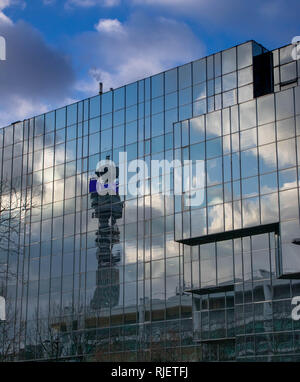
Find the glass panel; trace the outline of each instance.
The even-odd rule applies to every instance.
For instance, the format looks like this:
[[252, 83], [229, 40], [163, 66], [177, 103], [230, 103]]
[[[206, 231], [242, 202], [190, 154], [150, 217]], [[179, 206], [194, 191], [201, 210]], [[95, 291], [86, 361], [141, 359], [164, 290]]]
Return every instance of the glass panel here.
[[217, 279], [218, 285], [226, 284], [232, 282], [233, 280], [233, 244], [232, 240], [227, 240], [229, 241], [225, 241], [219, 242], [217, 244], [217, 271], [218, 269]]
[[211, 80], [207, 82], [207, 96], [211, 96], [215, 94], [215, 91], [214, 80]]
[[234, 72], [223, 76], [222, 79], [222, 81], [223, 91], [227, 91], [229, 90], [237, 87], [237, 76], [236, 72]]
[[276, 125], [277, 131], [277, 139], [279, 140], [289, 138], [295, 136], [295, 122], [294, 118], [289, 118], [291, 119], [287, 119], [280, 121], [277, 122], [277, 127]]
[[192, 102], [192, 90], [191, 88], [187, 88], [183, 90], [180, 90], [179, 93], [179, 103], [180, 107], [182, 105], [188, 104]]
[[271, 194], [263, 196], [261, 196], [261, 224], [265, 224], [273, 222], [277, 222], [279, 218], [278, 196], [278, 194], [277, 193], [275, 194]]
[[297, 80], [297, 69], [296, 62], [293, 62], [286, 65], [280, 67], [280, 70], [281, 82], [284, 82], [293, 80]]
[[[296, 114], [299, 115], [300, 113], [300, 86], [299, 86], [295, 88], [294, 89], [295, 94], [295, 98]], [[300, 64], [299, 64], [298, 65], [298, 71], [300, 77]], [[298, 62], [299, 63], [299, 60]]]
[[44, 134], [44, 115], [39, 115], [41, 116], [35, 117], [35, 126], [34, 135], [37, 136], [43, 134]]
[[210, 205], [218, 204], [223, 203], [223, 189], [222, 185], [218, 186], [212, 187], [207, 188], [207, 204]]
[[124, 123], [125, 121], [125, 116], [124, 109], [114, 112], [113, 121], [114, 126], [116, 126]]
[[[98, 96], [90, 99], [90, 118], [92, 118], [96, 117], [100, 115], [100, 96]], [[70, 115], [70, 111], [68, 107], [68, 115], [67, 119], [68, 121], [68, 125], [75, 123], [76, 123], [76, 117], [71, 115]], [[71, 116], [72, 122], [73, 123], [70, 123], [70, 118]], [[74, 115], [74, 110], [73, 113]]]
[[222, 181], [222, 158], [215, 158], [217, 159], [208, 160], [207, 163], [207, 181], [208, 185], [212, 185], [214, 184], [221, 183]]
[[204, 99], [198, 102], [195, 102], [193, 105], [193, 116], [196, 116], [206, 114], [207, 110], [207, 104], [206, 99]]
[[115, 111], [121, 109], [125, 107], [125, 89], [123, 86], [122, 88], [116, 89], [114, 92], [114, 109]]
[[173, 69], [166, 72], [165, 73], [165, 92], [168, 93], [173, 92], [177, 90], [177, 69]]
[[259, 198], [250, 198], [242, 201], [243, 213], [243, 227], [259, 225], [260, 221], [259, 202]]
[[250, 65], [252, 65], [252, 43], [250, 42], [248, 42], [237, 47], [238, 59], [238, 68], [240, 69]]
[[293, 45], [288, 45], [288, 46], [281, 48], [279, 52], [280, 58], [280, 65], [282, 65], [286, 63], [291, 62], [293, 58], [292, 55], [292, 53]]
[[242, 180], [242, 192], [243, 198], [252, 196], [256, 196], [258, 193], [258, 179], [257, 177], [254, 177], [250, 178]]
[[137, 141], [137, 123], [135, 120], [134, 122], [126, 124], [126, 144], [129, 144], [134, 142]]
[[209, 286], [216, 285], [216, 263], [215, 244], [213, 243], [208, 243], [210, 244], [205, 244], [200, 246], [200, 259], [201, 281], [201, 288]]
[[251, 129], [244, 131], [243, 130], [240, 134], [240, 144], [241, 150], [248, 149], [246, 148], [256, 147], [257, 145], [257, 132], [255, 127], [254, 129]]
[[239, 201], [237, 201], [233, 203], [234, 219], [234, 229], [238, 229], [241, 228], [241, 202]]
[[205, 139], [205, 132], [204, 121], [204, 117], [199, 117], [201, 118], [194, 118], [190, 120], [190, 143], [192, 144], [198, 142], [199, 142]]
[[236, 89], [229, 91], [222, 94], [223, 106], [223, 108], [225, 108], [233, 105], [237, 103], [237, 93]]
[[240, 129], [242, 130], [250, 128], [256, 126], [256, 105], [255, 101], [251, 101], [240, 105]]
[[191, 86], [191, 64], [186, 64], [186, 65], [179, 67], [179, 89], [183, 89], [183, 88]]
[[206, 142], [206, 155], [207, 159], [214, 157], [221, 156], [222, 154], [222, 142], [221, 138], [217, 138]]
[[152, 114], [154, 114], [162, 112], [164, 108], [164, 101], [163, 97], [159, 97], [152, 100]]
[[299, 213], [298, 197], [298, 193], [297, 190], [288, 190], [279, 193], [280, 207], [280, 219], [298, 219]]
[[262, 126], [258, 126], [258, 141], [259, 145], [264, 145], [262, 144], [270, 143], [275, 141], [275, 124], [273, 123], [269, 124], [267, 124]]
[[236, 153], [231, 156], [232, 161], [232, 176], [233, 180], [238, 179], [239, 179], [241, 175], [240, 174], [240, 154], [238, 153]]
[[206, 82], [194, 86], [193, 89], [193, 101], [197, 101], [206, 97]]
[[238, 93], [239, 99], [239, 103], [242, 103], [247, 101], [253, 98], [253, 85], [246, 85], [248, 86], [244, 86], [240, 88], [239, 87]]
[[[215, 79], [215, 94], [217, 94], [221, 93], [222, 89], [222, 86], [221, 77], [219, 77]], [[222, 97], [219, 95], [218, 99], [219, 99]], [[230, 76], [231, 76], [231, 74], [227, 75]], [[228, 81], [228, 78], [227, 79]], [[221, 109], [221, 106], [220, 107]]]
[[159, 74], [155, 76], [154, 75], [151, 79], [152, 89], [152, 98], [154, 98], [163, 95], [164, 89], [163, 90], [164, 82], [164, 76], [163, 74]]
[[166, 110], [174, 108], [178, 106], [178, 94], [176, 93], [170, 93], [172, 94], [167, 94], [165, 97], [165, 106]]
[[206, 79], [206, 59], [203, 59], [193, 62], [193, 82], [194, 84], [205, 81]]
[[220, 232], [224, 231], [224, 212], [223, 205], [215, 205], [217, 206], [208, 207], [207, 211], [208, 215], [208, 234], [211, 234], [216, 232]]
[[224, 182], [227, 182], [231, 180], [231, 156], [224, 156], [223, 159], [223, 164], [224, 178]]
[[126, 122], [130, 122], [136, 120], [137, 120], [137, 106], [135, 106], [137, 105], [126, 108]]
[[216, 112], [211, 113], [206, 116], [206, 139], [214, 138], [220, 136], [221, 136], [221, 113], [220, 111], [216, 111]]
[[152, 116], [152, 136], [154, 136], [161, 135], [164, 131], [164, 114], [162, 113], [155, 115]]
[[207, 231], [206, 224], [206, 209], [201, 209], [199, 210], [192, 210], [191, 213], [191, 235], [192, 237], [205, 235]]
[[192, 117], [192, 106], [190, 105], [185, 105], [187, 106], [183, 106], [179, 108], [179, 120], [183, 120], [188, 119]]
[[103, 115], [101, 118], [101, 129], [104, 130], [112, 127], [112, 115], [110, 112], [109, 114]]
[[229, 73], [236, 70], [236, 48], [233, 48], [222, 52], [222, 73], [224, 74]]
[[222, 73], [221, 68], [221, 53], [218, 53], [214, 55], [215, 74], [216, 77], [221, 76]]
[[277, 119], [281, 119], [288, 118], [294, 115], [294, 104], [293, 89], [288, 89], [288, 90], [276, 93], [276, 117]]
[[272, 192], [277, 191], [277, 174], [275, 173], [270, 173], [272, 174], [262, 175], [260, 178], [260, 192], [263, 193], [268, 193]]
[[173, 123], [178, 121], [178, 117], [177, 110], [175, 109], [168, 111], [165, 112], [165, 131], [166, 133], [173, 130]]
[[276, 145], [274, 144], [268, 144], [270, 145], [266, 145], [259, 147], [259, 159], [260, 173], [270, 172], [276, 170], [277, 165], [276, 156]]
[[111, 148], [112, 134], [112, 129], [107, 129], [109, 130], [102, 131], [101, 134], [101, 150], [102, 152], [110, 149]]
[[199, 160], [204, 160], [205, 158], [205, 143], [203, 142], [204, 143], [197, 144], [190, 146], [190, 160], [194, 160], [192, 161]]
[[120, 126], [113, 129], [113, 146], [116, 147], [123, 146], [124, 144], [124, 126]]
[[65, 127], [66, 123], [66, 108], [64, 108], [56, 110], [56, 128], [57, 130], [61, 128]]
[[55, 126], [55, 113], [54, 111], [46, 114], [45, 115], [45, 124], [46, 132], [50, 132], [54, 130]]
[[295, 141], [293, 139], [292, 139], [284, 141], [278, 142], [278, 147], [277, 145], [278, 153], [278, 168], [285, 168], [293, 166], [297, 165], [296, 164]]
[[293, 168], [291, 169], [279, 171], [279, 188], [280, 190], [297, 187], [297, 175], [296, 168]]
[[137, 104], [137, 83], [132, 83], [134, 84], [127, 85], [126, 88], [126, 107], [128, 107]]
[[112, 111], [112, 93], [111, 91], [107, 93], [106, 93], [101, 96], [102, 106], [101, 114], [111, 113]]
[[257, 98], [258, 124], [260, 125], [272, 122], [275, 120], [275, 111], [274, 100], [274, 96], [273, 94], [262, 97]]
[[247, 177], [257, 175], [258, 171], [257, 164], [257, 149], [251, 149], [241, 153], [241, 165], [242, 177]]

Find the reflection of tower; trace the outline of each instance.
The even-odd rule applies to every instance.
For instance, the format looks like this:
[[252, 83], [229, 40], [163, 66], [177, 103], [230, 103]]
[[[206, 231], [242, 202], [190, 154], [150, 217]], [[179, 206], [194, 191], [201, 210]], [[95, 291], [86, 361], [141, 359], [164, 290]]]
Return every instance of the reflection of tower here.
[[[123, 204], [118, 193], [117, 184], [111, 185], [104, 185], [104, 189], [113, 186], [116, 191], [115, 196], [108, 193], [99, 195], [96, 189], [97, 179], [90, 179], [91, 204], [94, 211], [93, 218], [97, 218], [99, 222], [95, 240], [97, 247], [97, 253], [98, 267], [96, 277], [96, 289], [91, 304], [91, 308], [97, 309], [116, 306], [119, 301], [120, 286], [119, 283], [119, 270], [117, 266], [121, 259], [120, 249], [114, 250], [113, 246], [120, 242], [120, 232], [118, 227], [116, 221], [122, 217], [123, 208]], [[103, 172], [95, 172], [98, 177], [102, 176], [107, 172], [107, 168], [104, 168]], [[117, 169], [117, 179], [118, 177], [118, 167]], [[105, 159], [109, 160], [109, 156]]]

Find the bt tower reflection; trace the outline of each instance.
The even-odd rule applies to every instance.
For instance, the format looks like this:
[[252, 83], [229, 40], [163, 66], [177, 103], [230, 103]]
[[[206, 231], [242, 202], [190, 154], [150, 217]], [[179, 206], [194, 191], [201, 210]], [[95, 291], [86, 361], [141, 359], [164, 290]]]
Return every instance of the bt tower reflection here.
[[[98, 228], [95, 241], [97, 248], [96, 254], [98, 263], [98, 267], [96, 275], [96, 289], [93, 297], [91, 301], [91, 309], [98, 309], [118, 306], [120, 291], [119, 269], [118, 264], [121, 259], [120, 249], [114, 249], [115, 245], [120, 243], [120, 232], [116, 221], [122, 217], [123, 211], [123, 203], [119, 195], [118, 181], [111, 186], [116, 190], [116, 195], [110, 195], [108, 192], [103, 195], [99, 195], [97, 191], [97, 178], [91, 178], [89, 185], [89, 191], [91, 195], [91, 204], [94, 211], [92, 217], [98, 220]], [[94, 173], [99, 177], [103, 176], [107, 171], [106, 167], [102, 171]], [[119, 169], [117, 166], [116, 170], [117, 180], [119, 176]], [[107, 188], [112, 185], [105, 184], [104, 187]], [[106, 159], [109, 160], [108, 156]]]

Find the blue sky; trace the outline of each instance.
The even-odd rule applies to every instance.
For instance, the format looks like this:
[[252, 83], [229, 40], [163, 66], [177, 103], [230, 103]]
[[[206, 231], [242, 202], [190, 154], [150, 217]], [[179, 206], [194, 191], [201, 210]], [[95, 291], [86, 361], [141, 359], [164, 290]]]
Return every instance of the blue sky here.
[[293, 36], [300, 35], [300, 0], [254, 0], [250, 1], [232, 0], [30, 0], [0, 0], [0, 34], [7, 39], [7, 61], [0, 61], [0, 127], [8, 124], [96, 94], [99, 81], [103, 81], [106, 89], [122, 85], [229, 47], [253, 38], [270, 49], [290, 43]]

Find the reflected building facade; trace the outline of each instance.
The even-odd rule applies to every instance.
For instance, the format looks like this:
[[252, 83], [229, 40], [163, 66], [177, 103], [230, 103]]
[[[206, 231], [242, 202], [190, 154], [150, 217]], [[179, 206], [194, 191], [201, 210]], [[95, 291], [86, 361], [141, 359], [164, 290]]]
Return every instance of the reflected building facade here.
[[[1, 186], [1, 205], [6, 207], [1, 219], [0, 272], [0, 294], [6, 297], [7, 322], [0, 327], [0, 355], [2, 360], [113, 361], [300, 361], [300, 322], [292, 319], [292, 298], [300, 295], [299, 199], [300, 123], [300, 62], [294, 59], [292, 44], [269, 52], [253, 40], [237, 46], [108, 92], [4, 128], [0, 130]], [[189, 206], [190, 193], [165, 195], [161, 189], [153, 186], [157, 179], [144, 175], [145, 195], [98, 194], [95, 185], [97, 162], [110, 158], [120, 167], [119, 152], [126, 152], [129, 160], [142, 159], [148, 164], [153, 160], [203, 160], [206, 166], [202, 205]], [[171, 175], [170, 190], [174, 189], [174, 172], [160, 177], [160, 185]], [[120, 182], [117, 189], [126, 186]]]

